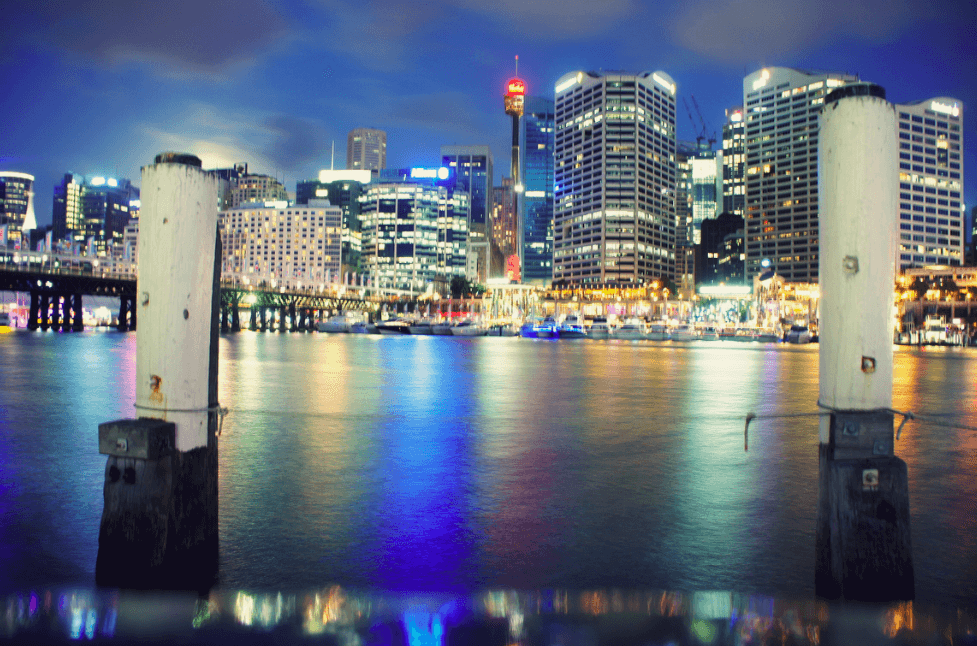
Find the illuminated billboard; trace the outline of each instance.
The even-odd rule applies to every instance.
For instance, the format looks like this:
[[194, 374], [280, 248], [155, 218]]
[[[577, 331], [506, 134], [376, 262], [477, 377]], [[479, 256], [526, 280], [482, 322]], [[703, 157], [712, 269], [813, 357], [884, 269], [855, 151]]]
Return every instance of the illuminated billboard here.
[[522, 116], [524, 110], [525, 86], [525, 82], [518, 78], [512, 78], [507, 81], [506, 86], [506, 92], [504, 98], [505, 112], [510, 115], [518, 117]]

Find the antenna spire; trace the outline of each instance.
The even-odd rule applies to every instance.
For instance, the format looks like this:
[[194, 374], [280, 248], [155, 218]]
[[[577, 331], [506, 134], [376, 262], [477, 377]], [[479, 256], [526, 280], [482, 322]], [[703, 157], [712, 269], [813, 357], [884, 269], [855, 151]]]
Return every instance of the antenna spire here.
[[518, 77], [518, 68], [519, 56], [515, 54], [515, 76]]

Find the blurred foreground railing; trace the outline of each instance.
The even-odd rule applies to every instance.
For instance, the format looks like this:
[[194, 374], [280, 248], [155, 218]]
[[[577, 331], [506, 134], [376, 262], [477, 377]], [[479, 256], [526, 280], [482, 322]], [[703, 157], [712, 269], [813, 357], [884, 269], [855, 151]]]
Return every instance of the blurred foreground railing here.
[[361, 593], [335, 586], [300, 593], [219, 591], [207, 595], [94, 589], [37, 590], [8, 595], [0, 608], [0, 638], [26, 644], [96, 640], [101, 641], [200, 644], [227, 643], [311, 643], [388, 645], [523, 644], [544, 645], [639, 644], [840, 644], [977, 644], [975, 608], [922, 607], [915, 603], [839, 605], [817, 600], [791, 600], [728, 592], [678, 592], [601, 590], [520, 592], [501, 590], [465, 595], [445, 593]]

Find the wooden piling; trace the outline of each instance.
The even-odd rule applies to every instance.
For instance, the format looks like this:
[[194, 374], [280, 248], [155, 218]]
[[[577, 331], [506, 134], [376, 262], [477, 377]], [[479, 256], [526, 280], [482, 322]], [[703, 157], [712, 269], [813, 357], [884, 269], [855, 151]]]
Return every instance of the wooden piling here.
[[894, 455], [892, 396], [893, 289], [896, 263], [898, 174], [894, 107], [885, 100], [882, 88], [869, 84], [846, 85], [828, 96], [822, 109], [819, 146], [820, 266], [821, 308], [819, 350], [820, 406], [829, 413], [821, 417], [819, 432], [819, 499], [816, 539], [816, 590], [819, 597], [869, 601], [906, 600], [914, 597], [914, 580], [909, 525], [908, 478], [905, 463]]
[[142, 322], [137, 337], [136, 420], [121, 420], [100, 425], [100, 451], [108, 455], [104, 486], [104, 509], [101, 522], [95, 579], [99, 585], [141, 588], [207, 589], [216, 580], [218, 543], [217, 450], [217, 358], [220, 298], [220, 240], [217, 234], [217, 180], [201, 170], [199, 158], [164, 153], [143, 170], [139, 276], [133, 314], [138, 310]]

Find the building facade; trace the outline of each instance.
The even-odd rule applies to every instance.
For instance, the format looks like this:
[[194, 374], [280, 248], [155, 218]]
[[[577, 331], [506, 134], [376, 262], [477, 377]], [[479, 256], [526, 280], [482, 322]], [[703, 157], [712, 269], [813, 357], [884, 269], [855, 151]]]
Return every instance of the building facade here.
[[309, 204], [291, 205], [284, 201], [248, 202], [241, 207], [219, 212], [219, 223], [223, 247], [222, 270], [224, 275], [252, 285], [265, 284], [298, 289], [337, 281], [341, 273], [341, 209], [324, 201], [311, 200]]
[[700, 260], [697, 264], [698, 272], [696, 278], [697, 283], [715, 284], [726, 283], [743, 283], [744, 265], [742, 255], [742, 245], [744, 221], [741, 216], [731, 213], [722, 213], [717, 218], [704, 221], [701, 228]]
[[726, 110], [726, 120], [723, 128], [722, 151], [722, 204], [720, 212], [729, 213], [742, 217], [745, 213], [745, 123], [742, 106], [737, 106]]
[[230, 167], [226, 168], [211, 169], [205, 172], [217, 178], [218, 182], [219, 204], [220, 210], [226, 210], [233, 207], [233, 188], [236, 187], [240, 180], [248, 175], [248, 164], [245, 162], [239, 162]]
[[362, 272], [361, 260], [362, 242], [360, 219], [360, 200], [366, 187], [373, 179], [373, 173], [368, 170], [321, 170], [317, 179], [298, 182], [296, 188], [296, 204], [307, 204], [312, 200], [328, 200], [331, 204], [340, 208], [342, 212], [342, 247], [343, 271]]
[[360, 199], [360, 211], [363, 251], [361, 265], [375, 286], [419, 294], [455, 275], [465, 275], [467, 269], [469, 205], [467, 191], [454, 191], [455, 181], [450, 169], [443, 167], [438, 169], [409, 169], [381, 172], [378, 181], [367, 185]]
[[519, 220], [518, 224], [521, 274], [523, 283], [549, 285], [553, 278], [554, 210], [555, 101], [542, 97], [530, 96], [525, 99], [524, 113], [520, 120], [519, 144], [520, 148], [520, 178], [524, 189], [518, 197]]
[[52, 215], [52, 237], [54, 241], [65, 241], [93, 256], [110, 254], [113, 246], [122, 245], [126, 226], [134, 215], [134, 209], [138, 210], [139, 190], [128, 179], [97, 176], [88, 178], [68, 172], [60, 184], [55, 186]]
[[[5, 233], [0, 241], [6, 246], [16, 246], [20, 244], [24, 232], [36, 228], [36, 220], [34, 216], [33, 193], [34, 176], [25, 173], [9, 171], [0, 171], [0, 229]], [[12, 240], [16, 244], [9, 244]]]
[[965, 258], [966, 234], [965, 230], [966, 208], [963, 198], [964, 161], [963, 103], [944, 96], [896, 106], [899, 153], [899, 177], [900, 195], [899, 206], [900, 240], [898, 266], [900, 270], [928, 265], [963, 265]]
[[288, 201], [289, 197], [285, 186], [275, 178], [267, 175], [257, 174], [248, 174], [237, 178], [236, 182], [230, 187], [231, 197], [231, 209], [237, 209], [250, 202], [273, 202]]
[[468, 268], [467, 275], [468, 279], [484, 283], [490, 275], [490, 253], [488, 239], [488, 230], [491, 208], [494, 171], [492, 154], [489, 146], [475, 145], [471, 146], [441, 146], [441, 164], [450, 170], [454, 179], [453, 193], [466, 195], [469, 209], [468, 234]]
[[346, 169], [351, 170], [381, 170], [386, 168], [386, 151], [387, 139], [385, 131], [371, 128], [356, 128], [348, 133], [347, 146], [347, 154]]
[[494, 243], [506, 257], [517, 254], [517, 219], [515, 211], [515, 200], [514, 179], [509, 177], [503, 177], [501, 186], [494, 187], [493, 194], [493, 205], [490, 230], [492, 239]]
[[675, 84], [666, 73], [659, 71], [636, 74], [583, 72], [571, 72], [559, 78], [555, 86], [554, 252], [553, 269], [554, 284], [580, 285], [618, 283], [640, 284], [674, 275], [676, 231], [675, 210], [676, 169], [675, 108]]
[[826, 95], [833, 89], [859, 80], [857, 76], [830, 72], [809, 72], [772, 66], [745, 76], [743, 83], [743, 101], [746, 127], [745, 216], [746, 271], [748, 280], [761, 272], [761, 263], [767, 262], [771, 269], [788, 281], [818, 283], [818, 147], [819, 115]]

